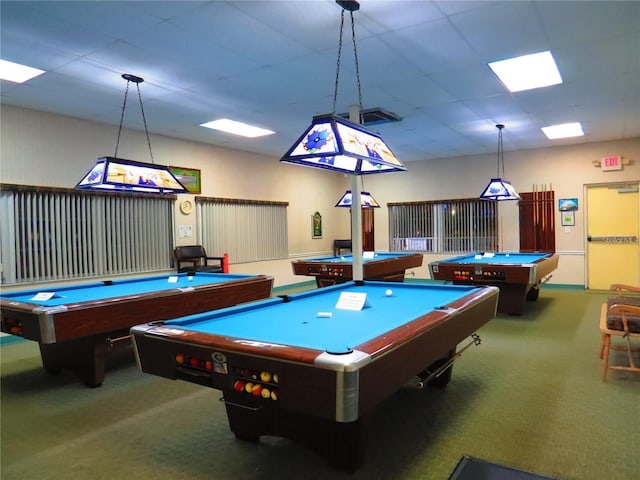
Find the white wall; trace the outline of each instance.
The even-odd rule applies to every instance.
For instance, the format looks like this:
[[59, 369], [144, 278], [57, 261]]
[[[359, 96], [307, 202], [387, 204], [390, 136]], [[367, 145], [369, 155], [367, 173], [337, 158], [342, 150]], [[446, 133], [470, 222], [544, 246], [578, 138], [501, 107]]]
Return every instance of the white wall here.
[[[278, 159], [165, 137], [151, 135], [151, 142], [155, 163], [200, 169], [202, 173], [202, 196], [289, 202], [289, 257], [313, 256], [331, 252], [334, 238], [350, 238], [349, 210], [334, 208], [335, 202], [350, 185], [349, 178], [340, 174], [279, 163]], [[555, 190], [556, 198], [579, 198], [575, 227], [559, 227], [560, 217], [556, 211], [556, 248], [561, 257], [559, 267], [552, 277], [551, 283], [583, 285], [584, 281], [584, 256], [585, 242], [583, 184], [640, 180], [640, 137], [621, 141], [586, 144], [505, 153], [505, 176], [519, 192], [545, 188]], [[91, 167], [98, 157], [114, 154], [118, 127], [3, 105], [0, 111], [0, 183], [52, 186], [72, 188]], [[442, 159], [407, 163], [408, 172], [365, 176], [365, 187], [382, 203], [476, 197], [496, 171], [496, 154], [479, 156]], [[293, 276], [289, 260], [236, 265], [231, 258], [233, 272], [270, 274], [274, 276], [276, 287], [309, 279]], [[502, 250], [519, 250], [517, 202], [502, 202], [500, 207]], [[144, 132], [123, 130], [117, 156], [149, 162], [150, 157]], [[388, 250], [388, 220], [386, 207], [375, 211], [375, 242], [377, 250]], [[607, 155], [620, 155], [633, 162], [617, 172], [603, 172], [592, 163]], [[178, 209], [180, 201], [193, 196], [180, 195], [176, 207], [176, 224], [192, 225], [194, 239], [175, 238], [180, 245], [195, 241], [195, 215], [184, 216]], [[323, 216], [323, 239], [311, 239], [311, 215], [318, 210]], [[418, 278], [428, 278], [427, 262], [446, 256], [425, 255], [425, 266], [412, 272]]]
[[[543, 149], [505, 152], [505, 176], [519, 192], [529, 192], [545, 188], [555, 191], [556, 205], [559, 198], [578, 198], [579, 206], [574, 227], [561, 227], [560, 214], [556, 206], [556, 250], [560, 257], [559, 266], [549, 283], [584, 285], [584, 256], [586, 237], [584, 221], [585, 217], [584, 185], [640, 180], [640, 138], [619, 141], [561, 146]], [[392, 202], [465, 198], [478, 196], [491, 178], [496, 175], [497, 153], [490, 155], [432, 160], [427, 162], [415, 162], [406, 164], [408, 172], [366, 177], [367, 188], [382, 205]], [[519, 223], [517, 202], [500, 202], [499, 209], [501, 236], [501, 250], [519, 251]], [[376, 248], [383, 250], [388, 247], [388, 223], [387, 210], [383, 208], [376, 211]], [[610, 155], [620, 155], [631, 163], [619, 171], [603, 171], [592, 163]], [[425, 263], [442, 258], [442, 256], [425, 256]]]
[[[155, 163], [201, 169], [202, 196], [288, 202], [289, 248], [291, 256], [313, 256], [331, 252], [333, 238], [350, 238], [348, 212], [333, 207], [345, 190], [345, 178], [341, 174], [280, 163], [278, 159], [165, 137], [152, 135], [150, 139]], [[1, 106], [0, 182], [5, 183], [73, 188], [101, 156], [114, 155], [117, 135], [117, 127], [8, 106]], [[150, 162], [149, 148], [143, 131], [123, 130], [117, 157]], [[192, 225], [194, 238], [176, 238], [177, 244], [197, 243], [195, 212], [184, 216], [179, 209], [180, 202], [194, 195], [180, 195], [176, 204], [176, 225]], [[323, 239], [312, 239], [311, 217], [316, 210], [321, 213], [323, 220]]]

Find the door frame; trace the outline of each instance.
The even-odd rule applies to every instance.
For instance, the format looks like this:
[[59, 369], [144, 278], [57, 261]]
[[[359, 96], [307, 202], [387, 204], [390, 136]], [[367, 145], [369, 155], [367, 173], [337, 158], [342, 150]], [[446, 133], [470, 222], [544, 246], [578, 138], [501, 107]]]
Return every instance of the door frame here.
[[[589, 228], [588, 221], [589, 215], [588, 192], [589, 188], [599, 188], [603, 187], [612, 188], [618, 188], [631, 187], [639, 189], [639, 196], [640, 194], [640, 180], [634, 180], [630, 181], [603, 182], [584, 184], [583, 187], [583, 197], [585, 206], [583, 216], [583, 226], [584, 224], [583, 233], [584, 267], [584, 282], [585, 290], [589, 290], [589, 257], [588, 236]], [[640, 208], [639, 210], [638, 226], [640, 226]]]

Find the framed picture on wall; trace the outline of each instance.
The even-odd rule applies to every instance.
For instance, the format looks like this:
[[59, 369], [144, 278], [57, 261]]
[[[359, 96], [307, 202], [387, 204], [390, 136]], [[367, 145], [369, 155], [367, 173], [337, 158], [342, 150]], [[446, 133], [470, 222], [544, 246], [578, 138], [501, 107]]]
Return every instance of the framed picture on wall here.
[[179, 180], [189, 193], [196, 194], [201, 194], [201, 171], [198, 169], [189, 168], [173, 166], [169, 166], [168, 168], [175, 177]]
[[576, 198], [562, 198], [564, 199], [559, 199], [558, 203], [558, 207], [560, 211], [573, 211], [578, 209], [578, 199]]
[[573, 211], [562, 211], [561, 214], [561, 222], [562, 226], [574, 226], [575, 224], [575, 211], [571, 210]]
[[319, 212], [315, 212], [312, 216], [312, 238], [314, 239], [318, 239], [322, 238], [322, 217], [320, 213]]

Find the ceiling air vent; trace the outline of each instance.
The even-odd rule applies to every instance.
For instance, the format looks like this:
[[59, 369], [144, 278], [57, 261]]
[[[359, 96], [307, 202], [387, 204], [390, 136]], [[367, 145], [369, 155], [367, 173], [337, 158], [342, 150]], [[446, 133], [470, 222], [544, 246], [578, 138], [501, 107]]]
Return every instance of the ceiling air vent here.
[[[362, 110], [362, 125], [368, 126], [400, 121], [402, 119], [395, 114], [387, 111], [380, 108], [373, 108], [369, 109]], [[349, 120], [349, 113], [340, 113], [339, 116]]]

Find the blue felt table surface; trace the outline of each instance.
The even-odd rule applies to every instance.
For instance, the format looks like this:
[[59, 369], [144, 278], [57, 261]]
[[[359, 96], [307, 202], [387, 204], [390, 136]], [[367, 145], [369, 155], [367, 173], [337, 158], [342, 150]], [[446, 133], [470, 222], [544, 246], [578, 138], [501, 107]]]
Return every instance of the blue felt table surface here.
[[[157, 275], [135, 279], [119, 280], [113, 280], [109, 286], [102, 282], [97, 282], [59, 287], [45, 286], [37, 290], [29, 290], [4, 293], [0, 296], [3, 300], [17, 301], [50, 307], [73, 303], [77, 303], [101, 300], [118, 297], [131, 296], [175, 289], [182, 289], [251, 278], [255, 275], [246, 275], [198, 272], [195, 276], [190, 276], [186, 273], [167, 275]], [[48, 300], [33, 300], [34, 295], [44, 292], [52, 292], [56, 294]], [[174, 282], [170, 281], [170, 277], [177, 280]]]
[[493, 254], [493, 256], [480, 253], [471, 254], [444, 259], [440, 262], [447, 263], [492, 264], [530, 264], [552, 256], [552, 254], [548, 253], [520, 253], [516, 252], [512, 253], [507, 253], [499, 252]]
[[[409, 253], [403, 252], [375, 252], [373, 257], [363, 257], [363, 262], [386, 260], [406, 256], [414, 255], [413, 251]], [[346, 255], [335, 256], [331, 256], [312, 258], [304, 261], [310, 262], [331, 263], [345, 262], [348, 263], [353, 263], [353, 254], [344, 254]]]
[[[474, 292], [483, 287], [444, 285], [426, 285], [389, 282], [368, 282], [363, 286], [357, 286], [352, 282], [293, 295], [289, 303], [277, 298], [172, 320], [163, 324], [168, 327], [175, 327], [196, 332], [306, 348], [338, 352], [352, 348], [443, 306]], [[355, 311], [335, 308], [342, 292], [366, 292], [366, 304], [362, 310]], [[319, 317], [318, 312], [330, 312], [332, 317]], [[388, 289], [392, 290], [392, 296], [385, 295]]]

